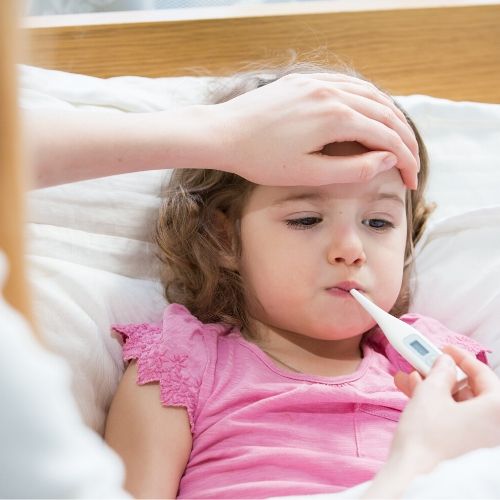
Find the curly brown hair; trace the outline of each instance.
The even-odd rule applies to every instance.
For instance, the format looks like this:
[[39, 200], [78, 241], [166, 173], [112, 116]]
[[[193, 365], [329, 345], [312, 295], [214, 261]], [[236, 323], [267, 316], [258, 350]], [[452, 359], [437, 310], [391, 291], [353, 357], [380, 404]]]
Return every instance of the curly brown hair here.
[[[163, 264], [161, 274], [167, 300], [182, 304], [203, 323], [222, 322], [246, 330], [249, 324], [245, 304], [244, 285], [238, 272], [233, 266], [227, 264], [241, 253], [240, 243], [237, 237], [239, 220], [245, 203], [255, 184], [235, 174], [215, 170], [199, 169], [180, 169], [173, 172], [166, 188], [154, 235], [159, 258]], [[390, 313], [400, 316], [408, 310], [410, 294], [409, 281], [414, 246], [421, 236], [428, 218], [434, 207], [426, 203], [423, 196], [428, 175], [428, 158], [425, 146], [417, 129], [404, 110], [400, 108], [414, 132], [418, 143], [421, 168], [418, 177], [418, 189], [406, 191], [407, 238], [402, 288], [397, 301]], [[264, 70], [241, 73], [225, 81], [212, 91], [212, 103], [220, 103], [292, 73], [335, 72], [362, 77], [350, 68], [333, 69], [311, 64], [292, 64], [278, 70]], [[224, 231], [221, 222], [221, 213], [232, 227], [232, 231]], [[228, 234], [237, 235], [231, 239]]]

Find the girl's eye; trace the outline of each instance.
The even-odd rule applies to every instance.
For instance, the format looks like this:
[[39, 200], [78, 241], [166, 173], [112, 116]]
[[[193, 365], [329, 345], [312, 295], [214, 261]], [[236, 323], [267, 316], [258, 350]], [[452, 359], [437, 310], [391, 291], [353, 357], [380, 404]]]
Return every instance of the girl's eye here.
[[295, 219], [290, 219], [286, 221], [287, 226], [291, 227], [295, 229], [307, 229], [313, 227], [323, 221], [320, 217], [307, 216], [309, 217], [303, 217]]
[[380, 231], [395, 227], [394, 224], [389, 221], [382, 219], [367, 219], [362, 221], [362, 223], [370, 228]]

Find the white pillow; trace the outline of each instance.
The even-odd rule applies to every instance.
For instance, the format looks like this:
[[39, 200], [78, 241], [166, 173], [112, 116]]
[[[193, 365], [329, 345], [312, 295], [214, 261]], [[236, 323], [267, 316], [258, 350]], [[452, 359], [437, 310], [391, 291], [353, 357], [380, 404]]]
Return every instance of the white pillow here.
[[427, 197], [437, 202], [438, 206], [433, 216], [434, 220], [484, 207], [500, 205], [500, 157], [498, 150], [500, 143], [500, 105], [468, 102], [457, 102], [417, 95], [396, 98], [409, 113], [420, 132], [429, 151], [430, 163], [429, 183]]
[[[102, 431], [105, 414], [123, 368], [119, 342], [110, 335], [110, 323], [158, 321], [165, 303], [160, 284], [156, 281], [157, 271], [149, 236], [159, 202], [160, 183], [165, 179], [166, 171], [136, 173], [77, 183], [31, 192], [30, 197], [31, 262], [37, 319], [50, 344], [70, 362], [75, 374], [74, 391], [85, 420], [98, 431]], [[426, 238], [418, 247], [416, 274], [417, 290], [412, 303], [412, 310], [433, 316], [457, 331], [471, 335], [491, 348], [500, 344], [500, 335], [494, 323], [500, 323], [500, 298], [495, 282], [500, 273], [500, 263], [494, 251], [500, 248], [500, 172], [497, 148], [500, 143], [500, 105], [453, 102], [426, 96], [409, 96], [398, 99], [416, 122], [428, 146], [431, 162], [429, 198], [439, 203]], [[21, 105], [26, 108], [61, 107], [140, 112], [156, 110], [203, 101], [207, 86], [213, 79], [188, 77], [151, 79], [138, 77], [122, 77], [105, 79], [20, 66]], [[498, 356], [495, 351], [492, 360], [500, 375]]]
[[472, 337], [494, 351], [488, 357], [489, 363], [500, 377], [500, 203], [499, 206], [480, 209], [443, 219], [429, 227], [424, 239], [417, 245], [413, 283], [414, 291], [411, 309], [438, 319], [454, 331]]
[[85, 421], [95, 429], [102, 433], [106, 411], [123, 369], [120, 344], [110, 334], [110, 324], [116, 322], [158, 321], [165, 304], [160, 284], [155, 280], [158, 273], [151, 245], [148, 240], [159, 202], [159, 189], [164, 173], [156, 171], [71, 184], [30, 192], [29, 254], [37, 320], [50, 345], [67, 359], [74, 371], [73, 388]]

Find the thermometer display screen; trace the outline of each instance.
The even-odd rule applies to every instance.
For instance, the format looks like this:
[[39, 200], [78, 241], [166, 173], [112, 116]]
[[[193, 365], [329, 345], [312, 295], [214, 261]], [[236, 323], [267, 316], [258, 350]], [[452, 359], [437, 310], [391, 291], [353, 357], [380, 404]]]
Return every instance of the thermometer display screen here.
[[417, 340], [415, 340], [410, 343], [410, 344], [414, 350], [418, 352], [419, 354], [424, 355], [428, 354], [430, 352]]

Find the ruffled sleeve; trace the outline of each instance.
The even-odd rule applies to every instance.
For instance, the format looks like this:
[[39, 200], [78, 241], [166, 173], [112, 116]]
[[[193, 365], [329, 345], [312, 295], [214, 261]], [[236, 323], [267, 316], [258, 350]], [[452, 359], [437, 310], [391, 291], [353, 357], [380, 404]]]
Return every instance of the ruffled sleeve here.
[[[472, 353], [483, 363], [488, 364], [486, 353], [491, 352], [490, 350], [485, 348], [471, 338], [454, 332], [450, 330], [438, 321], [432, 318], [412, 313], [403, 315], [400, 319], [413, 327], [425, 336], [440, 349], [447, 345], [454, 345]], [[378, 327], [372, 333], [370, 339], [370, 343], [374, 344], [379, 350], [383, 351], [386, 356], [394, 367], [396, 371], [410, 372], [414, 369], [389, 343]]]
[[120, 334], [123, 340], [123, 357], [125, 361], [137, 360], [137, 383], [140, 385], [152, 382], [158, 382], [160, 386], [160, 395], [161, 403], [165, 406], [181, 406], [187, 408], [191, 429], [193, 431], [200, 389], [202, 383], [205, 370], [209, 362], [209, 351], [206, 344], [206, 336], [213, 338], [213, 325], [204, 325], [183, 306], [176, 304], [171, 304], [165, 309], [162, 325], [148, 323], [121, 325], [112, 325], [113, 330]]

